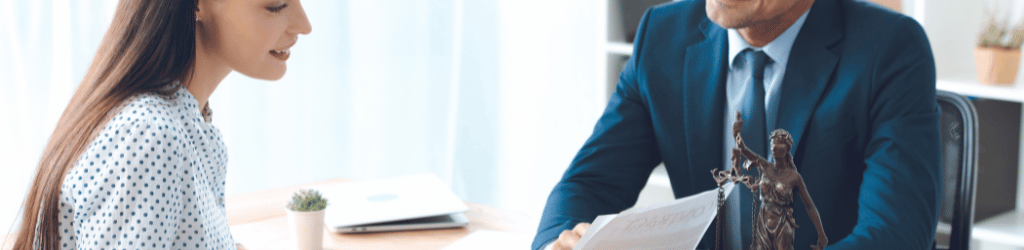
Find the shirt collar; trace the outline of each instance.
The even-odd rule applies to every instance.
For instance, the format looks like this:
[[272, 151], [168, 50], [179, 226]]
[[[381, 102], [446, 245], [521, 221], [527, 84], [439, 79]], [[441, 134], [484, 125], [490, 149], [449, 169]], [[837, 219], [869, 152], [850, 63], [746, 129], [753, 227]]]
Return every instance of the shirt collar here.
[[205, 107], [199, 107], [197, 99], [194, 96], [188, 89], [179, 83], [174, 84], [180, 86], [178, 91], [175, 94], [177, 102], [185, 102], [182, 104], [193, 113], [198, 115], [203, 118], [206, 123], [212, 123], [212, 116], [213, 112], [209, 107], [209, 103], [207, 103]]
[[806, 19], [810, 10], [809, 8], [790, 27], [775, 39], [763, 47], [759, 48], [753, 47], [745, 41], [736, 29], [728, 29], [729, 61], [730, 67], [741, 52], [748, 48], [764, 51], [769, 58], [779, 65], [786, 65], [791, 50], [799, 31]]

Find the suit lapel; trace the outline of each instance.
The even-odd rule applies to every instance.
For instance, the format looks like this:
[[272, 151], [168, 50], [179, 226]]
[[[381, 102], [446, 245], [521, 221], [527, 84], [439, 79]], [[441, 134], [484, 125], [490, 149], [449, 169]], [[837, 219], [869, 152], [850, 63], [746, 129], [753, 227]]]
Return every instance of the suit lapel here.
[[829, 85], [830, 81], [839, 59], [840, 58], [828, 48], [841, 38], [843, 33], [841, 19], [835, 17], [841, 14], [835, 1], [824, 1], [820, 0], [815, 2], [793, 46], [782, 84], [777, 112], [777, 127], [789, 131], [793, 137], [794, 143], [791, 153], [797, 152], [809, 120]]
[[709, 171], [723, 166], [722, 162], [723, 158], [722, 154], [723, 142], [722, 138], [724, 103], [725, 94], [724, 90], [726, 70], [726, 34], [724, 29], [705, 19], [700, 27], [706, 38], [702, 41], [688, 46], [685, 51], [685, 61], [683, 73], [683, 93], [678, 96], [683, 96], [686, 139], [691, 169], [695, 187], [701, 187], [714, 186], [713, 179], [709, 177]]

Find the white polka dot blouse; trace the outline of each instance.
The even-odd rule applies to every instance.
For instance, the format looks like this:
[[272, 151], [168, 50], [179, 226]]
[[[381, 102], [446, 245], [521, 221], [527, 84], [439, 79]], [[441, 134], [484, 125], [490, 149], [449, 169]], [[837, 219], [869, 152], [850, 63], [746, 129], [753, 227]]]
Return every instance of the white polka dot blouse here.
[[137, 95], [126, 101], [123, 109], [106, 124], [66, 176], [61, 187], [59, 222], [62, 249], [236, 249], [230, 233], [223, 202], [227, 155], [220, 132], [205, 120], [194, 96], [182, 87], [171, 97], [165, 97], [152, 93]]

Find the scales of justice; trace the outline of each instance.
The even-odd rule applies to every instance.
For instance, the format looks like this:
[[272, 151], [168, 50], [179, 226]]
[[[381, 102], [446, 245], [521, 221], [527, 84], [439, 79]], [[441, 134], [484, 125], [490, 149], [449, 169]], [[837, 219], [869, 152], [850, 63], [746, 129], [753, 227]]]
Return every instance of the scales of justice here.
[[[794, 232], [797, 227], [793, 214], [792, 202], [794, 190], [798, 193], [817, 231], [818, 237], [817, 245], [811, 245], [811, 249], [822, 249], [828, 242], [818, 213], [805, 186], [802, 176], [798, 173], [790, 151], [793, 144], [793, 138], [786, 130], [778, 129], [772, 132], [770, 138], [770, 151], [776, 162], [771, 162], [753, 152], [744, 144], [741, 134], [743, 119], [738, 111], [733, 126], [733, 136], [736, 142], [736, 147], [732, 149], [732, 168], [728, 171], [711, 170], [712, 174], [719, 188], [716, 236], [716, 249], [722, 249], [723, 237], [725, 230], [722, 226], [723, 216], [724, 193], [722, 186], [728, 181], [744, 184], [754, 196], [753, 206], [752, 237], [751, 250], [793, 249]], [[745, 175], [743, 171], [750, 171], [752, 167], [758, 168], [758, 176]]]

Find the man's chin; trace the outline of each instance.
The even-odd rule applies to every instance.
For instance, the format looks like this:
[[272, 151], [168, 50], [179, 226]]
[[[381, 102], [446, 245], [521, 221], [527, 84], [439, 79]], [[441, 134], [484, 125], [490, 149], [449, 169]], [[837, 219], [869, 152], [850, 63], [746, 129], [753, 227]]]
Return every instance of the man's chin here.
[[748, 14], [744, 14], [742, 9], [739, 9], [735, 6], [731, 6], [721, 2], [720, 0], [708, 0], [706, 3], [706, 15], [711, 21], [724, 28], [729, 29], [735, 29], [747, 27], [751, 25], [751, 21]]
[[714, 17], [709, 13], [708, 17], [711, 21], [723, 28], [728, 29], [735, 29], [744, 28], [750, 26], [750, 22], [746, 20], [738, 20], [730, 18], [724, 17]]

